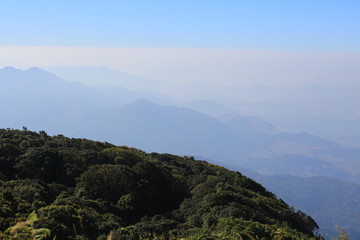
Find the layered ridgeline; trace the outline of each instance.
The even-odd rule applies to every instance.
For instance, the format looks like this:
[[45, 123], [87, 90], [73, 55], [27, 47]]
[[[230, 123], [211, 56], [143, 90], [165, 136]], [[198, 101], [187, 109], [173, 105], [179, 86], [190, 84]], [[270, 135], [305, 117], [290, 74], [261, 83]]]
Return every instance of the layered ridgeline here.
[[313, 219], [300, 211], [296, 212], [285, 203], [256, 182], [236, 172], [202, 161], [196, 161], [190, 157], [181, 157], [167, 154], [149, 153], [127, 147], [119, 147], [112, 144], [81, 139], [68, 138], [61, 135], [50, 137], [44, 132], [37, 133], [26, 130], [12, 130], [0, 129], [0, 177], [1, 181], [0, 198], [0, 239], [163, 239], [320, 239], [313, 234], [319, 228]]
[[[73, 137], [82, 137], [104, 141], [109, 141], [118, 145], [130, 145], [147, 151], [164, 152], [180, 155], [190, 155], [197, 156], [237, 167], [243, 167], [266, 175], [287, 174], [302, 176], [310, 176], [319, 175], [332, 176], [347, 181], [352, 181], [360, 183], [360, 149], [345, 147], [335, 142], [320, 138], [307, 133], [288, 133], [279, 131], [270, 124], [258, 118], [241, 116], [231, 114], [218, 119], [187, 108], [176, 107], [169, 103], [164, 106], [143, 99], [134, 101], [140, 97], [148, 97], [140, 94], [127, 95], [126, 90], [107, 86], [115, 91], [110, 94], [106, 91], [97, 90], [78, 83], [67, 82], [50, 73], [37, 68], [32, 68], [25, 71], [9, 67], [0, 70], [0, 107], [1, 111], [0, 128], [19, 128], [26, 126], [35, 130], [44, 130], [52, 134], [62, 134]], [[208, 109], [215, 109], [215, 105], [209, 105]]]

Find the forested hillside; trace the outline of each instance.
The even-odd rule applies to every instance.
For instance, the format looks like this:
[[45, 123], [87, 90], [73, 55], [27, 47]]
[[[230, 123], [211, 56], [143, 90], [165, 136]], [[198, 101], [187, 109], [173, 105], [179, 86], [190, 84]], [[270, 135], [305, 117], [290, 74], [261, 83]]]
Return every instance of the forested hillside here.
[[318, 227], [312, 218], [299, 211], [295, 212], [285, 203], [259, 184], [239, 173], [202, 161], [196, 161], [191, 157], [183, 157], [166, 154], [146, 153], [137, 149], [83, 139], [68, 138], [61, 135], [50, 137], [43, 131], [38, 133], [25, 130], [0, 129], [0, 239], [163, 239], [319, 239], [314, 233]]

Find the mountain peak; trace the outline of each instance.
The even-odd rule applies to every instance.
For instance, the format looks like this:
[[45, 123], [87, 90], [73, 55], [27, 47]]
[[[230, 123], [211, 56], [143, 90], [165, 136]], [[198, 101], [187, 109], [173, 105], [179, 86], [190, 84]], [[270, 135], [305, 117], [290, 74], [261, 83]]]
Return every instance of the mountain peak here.
[[0, 68], [0, 72], [8, 74], [21, 74], [25, 76], [29, 76], [29, 74], [34, 75], [46, 75], [50, 76], [55, 77], [55, 75], [49, 72], [43, 70], [37, 67], [32, 67], [26, 70], [24, 70], [10, 66], [8, 66], [1, 69]]
[[0, 79], [3, 84], [5, 81], [9, 79], [17, 78], [22, 78], [24, 72], [20, 69], [15, 68], [11, 66], [8, 66], [1, 69], [0, 70]]
[[7, 66], [1, 69], [0, 70], [2, 72], [22, 72], [22, 70], [11, 66]]
[[50, 81], [57, 82], [64, 81], [52, 73], [49, 72], [37, 67], [32, 67], [23, 72], [27, 77], [29, 79], [36, 79], [37, 81], [42, 80]]

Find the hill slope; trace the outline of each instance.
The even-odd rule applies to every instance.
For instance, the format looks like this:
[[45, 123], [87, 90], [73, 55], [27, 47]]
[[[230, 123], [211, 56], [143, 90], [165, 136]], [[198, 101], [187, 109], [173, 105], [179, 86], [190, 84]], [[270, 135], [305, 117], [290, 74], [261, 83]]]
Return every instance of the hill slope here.
[[[286, 237], [286, 239], [317, 239], [312, 233], [318, 227], [312, 218], [301, 212], [295, 212], [285, 203], [254, 181], [239, 174], [206, 162], [167, 154], [147, 153], [136, 149], [82, 139], [72, 139], [59, 135], [51, 137], [44, 132], [38, 132], [0, 129], [0, 176], [1, 180], [0, 197], [0, 228], [2, 236], [17, 234], [18, 226], [23, 226], [21, 234], [38, 234], [40, 228], [51, 229], [51, 234], [46, 238], [69, 239], [105, 239], [110, 233], [113, 239], [137, 239], [141, 238], [176, 239], [181, 238], [190, 239], [201, 238], [212, 239], [237, 238], [241, 236], [245, 239], [258, 236], [261, 240]], [[10, 226], [25, 220], [30, 213], [30, 220], [14, 226], [12, 230], [4, 231]]]

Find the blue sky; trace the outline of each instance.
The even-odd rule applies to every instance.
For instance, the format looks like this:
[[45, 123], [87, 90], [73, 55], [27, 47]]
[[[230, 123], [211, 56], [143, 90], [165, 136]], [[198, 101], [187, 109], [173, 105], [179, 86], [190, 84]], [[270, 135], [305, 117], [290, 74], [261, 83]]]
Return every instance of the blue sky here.
[[200, 0], [184, 1], [163, 1], [157, 0], [145, 1], [103, 1], [79, 0], [65, 1], [14, 0], [10, 1], [0, 1], [0, 46], [81, 46], [114, 47], [202, 48], [269, 50], [360, 52], [360, 1], [305, 0], [299, 1], [265, 1]]

